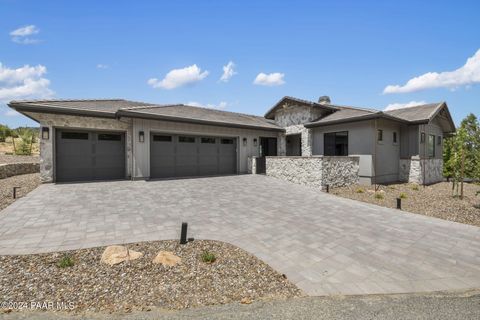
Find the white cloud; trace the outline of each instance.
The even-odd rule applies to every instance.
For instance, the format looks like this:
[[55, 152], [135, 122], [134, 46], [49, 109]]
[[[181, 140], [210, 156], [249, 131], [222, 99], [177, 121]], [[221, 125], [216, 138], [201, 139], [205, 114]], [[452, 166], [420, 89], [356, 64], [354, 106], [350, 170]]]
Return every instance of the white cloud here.
[[49, 87], [50, 81], [42, 76], [46, 75], [47, 70], [45, 66], [39, 65], [33, 67], [28, 65], [15, 69], [11, 69], [0, 64], [0, 102], [7, 102], [11, 100], [18, 99], [47, 98], [53, 96], [54, 92]]
[[33, 35], [38, 34], [40, 30], [34, 25], [28, 25], [17, 29], [10, 32], [11, 40], [16, 43], [21, 44], [34, 44], [40, 42], [40, 40], [28, 37]]
[[426, 101], [411, 101], [407, 103], [394, 103], [387, 105], [384, 111], [394, 110], [399, 109], [412, 107], [420, 105], [426, 104]]
[[104, 64], [97, 64], [97, 68], [100, 69], [107, 69], [110, 67], [108, 65]]
[[187, 103], [187, 105], [197, 107], [207, 108], [220, 110], [224, 110], [228, 105], [228, 103], [224, 101], [222, 101], [218, 104], [202, 104], [198, 102], [191, 102]]
[[461, 67], [453, 71], [437, 72], [429, 72], [411, 79], [404, 85], [388, 85], [383, 92], [384, 94], [395, 93], [405, 93], [434, 88], [446, 88], [455, 89], [461, 86], [466, 86], [480, 82], [480, 48], [472, 57], [468, 58], [465, 64]]
[[278, 73], [273, 73], [267, 74], [263, 73], [259, 73], [256, 77], [253, 83], [257, 85], [272, 86], [277, 86], [282, 85], [285, 83], [284, 78], [284, 73], [280, 73], [276, 72]]
[[195, 64], [181, 69], [174, 69], [167, 73], [165, 77], [161, 80], [154, 78], [148, 79], [147, 83], [154, 88], [160, 88], [169, 90], [172, 89], [197, 82], [202, 80], [208, 76], [209, 72], [207, 71], [203, 71]]
[[235, 67], [235, 63], [234, 65], [233, 61], [229, 61], [227, 65], [223, 66], [223, 73], [220, 79], [220, 81], [227, 82], [231, 79], [230, 78], [237, 74], [234, 69]]

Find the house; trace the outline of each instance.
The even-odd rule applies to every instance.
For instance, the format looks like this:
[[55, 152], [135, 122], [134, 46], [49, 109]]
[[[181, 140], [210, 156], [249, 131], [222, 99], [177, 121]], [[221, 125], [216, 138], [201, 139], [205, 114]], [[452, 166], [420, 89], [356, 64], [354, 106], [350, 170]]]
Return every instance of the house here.
[[386, 183], [400, 180], [421, 183], [432, 183], [442, 180], [442, 157], [443, 137], [455, 131], [455, 127], [445, 102], [383, 112], [377, 110], [334, 105], [326, 95], [315, 102], [289, 97], [281, 98], [263, 117], [184, 105], [161, 105], [123, 100], [47, 100], [11, 101], [8, 106], [41, 124], [40, 152], [41, 180], [47, 182], [80, 181], [118, 179], [147, 179], [247, 173], [255, 166], [252, 162], [263, 156], [266, 174], [289, 180], [299, 179], [299, 183], [325, 185], [329, 180], [334, 184], [346, 184], [359, 181], [363, 183]]

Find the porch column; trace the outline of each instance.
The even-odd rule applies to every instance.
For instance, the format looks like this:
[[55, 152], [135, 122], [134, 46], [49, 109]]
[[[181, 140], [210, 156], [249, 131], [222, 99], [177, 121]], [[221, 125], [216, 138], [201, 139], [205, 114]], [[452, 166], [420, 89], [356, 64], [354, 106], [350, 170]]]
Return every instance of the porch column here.
[[303, 156], [312, 156], [312, 130], [307, 128], [304, 128], [302, 131], [301, 135], [302, 155]]
[[286, 156], [286, 134], [283, 132], [279, 133], [278, 132], [277, 141], [277, 155], [280, 156]]

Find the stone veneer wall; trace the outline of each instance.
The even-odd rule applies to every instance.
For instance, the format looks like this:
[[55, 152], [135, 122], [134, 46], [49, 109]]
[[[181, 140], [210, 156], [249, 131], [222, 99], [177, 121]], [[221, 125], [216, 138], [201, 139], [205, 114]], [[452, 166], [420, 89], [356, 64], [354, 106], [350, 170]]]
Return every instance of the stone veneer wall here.
[[[403, 182], [415, 183], [420, 184], [431, 184], [443, 181], [443, 159], [421, 159], [417, 156], [410, 159], [400, 159], [399, 166], [399, 180]], [[423, 180], [425, 175], [425, 182]]]
[[40, 113], [35, 113], [29, 112], [28, 114], [39, 121], [42, 127], [49, 127], [50, 131], [50, 137], [48, 140], [40, 139], [40, 178], [42, 182], [53, 182], [54, 174], [54, 168], [53, 164], [54, 158], [53, 152], [55, 137], [54, 128], [77, 128], [85, 130], [114, 130], [126, 132], [126, 156], [127, 162], [126, 167], [127, 169], [126, 176], [131, 178], [132, 160], [132, 125], [130, 120], [121, 120], [106, 118], [78, 116]]
[[359, 169], [359, 157], [334, 157], [312, 156], [310, 157], [266, 157], [266, 175], [278, 178], [298, 184], [321, 188], [328, 184], [331, 186], [342, 186], [357, 183], [359, 179], [358, 173]]
[[0, 179], [2, 179], [13, 176], [25, 174], [36, 173], [40, 171], [40, 168], [39, 163], [12, 163], [8, 164], [0, 164]]

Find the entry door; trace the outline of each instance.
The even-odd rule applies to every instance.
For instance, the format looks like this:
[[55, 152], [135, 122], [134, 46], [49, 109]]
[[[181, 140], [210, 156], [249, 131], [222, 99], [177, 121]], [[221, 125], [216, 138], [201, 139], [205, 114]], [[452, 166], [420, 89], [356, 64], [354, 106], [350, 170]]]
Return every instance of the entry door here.
[[56, 147], [55, 176], [57, 182], [125, 179], [125, 140], [124, 133], [65, 130], [56, 130]]

